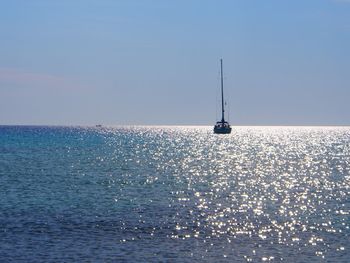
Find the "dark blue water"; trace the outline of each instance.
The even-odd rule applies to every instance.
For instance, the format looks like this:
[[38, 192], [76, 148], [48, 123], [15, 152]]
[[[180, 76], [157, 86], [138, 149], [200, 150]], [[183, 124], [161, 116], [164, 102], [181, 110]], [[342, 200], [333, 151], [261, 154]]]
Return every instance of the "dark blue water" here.
[[262, 261], [285, 262], [349, 262], [350, 190], [350, 128], [330, 127], [242, 127], [234, 128], [231, 135], [213, 135], [210, 127], [116, 127], [112, 128], [0, 126], [0, 262], [160, 262], [258, 262]]

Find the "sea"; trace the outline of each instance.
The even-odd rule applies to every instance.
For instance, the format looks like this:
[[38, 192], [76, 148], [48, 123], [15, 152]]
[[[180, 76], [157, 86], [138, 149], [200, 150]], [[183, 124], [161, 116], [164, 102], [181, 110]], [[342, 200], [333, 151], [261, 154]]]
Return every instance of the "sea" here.
[[0, 262], [350, 262], [350, 127], [234, 127], [230, 135], [214, 135], [211, 127], [201, 126], [118, 126], [112, 127], [0, 126]]

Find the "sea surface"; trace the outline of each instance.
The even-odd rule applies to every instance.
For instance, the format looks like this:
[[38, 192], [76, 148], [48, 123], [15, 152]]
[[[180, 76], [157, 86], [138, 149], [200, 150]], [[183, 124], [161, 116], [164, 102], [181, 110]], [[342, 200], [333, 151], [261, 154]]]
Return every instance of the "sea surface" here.
[[99, 127], [0, 126], [0, 262], [284, 262], [350, 262], [350, 127], [234, 127], [231, 135], [214, 135], [211, 127]]

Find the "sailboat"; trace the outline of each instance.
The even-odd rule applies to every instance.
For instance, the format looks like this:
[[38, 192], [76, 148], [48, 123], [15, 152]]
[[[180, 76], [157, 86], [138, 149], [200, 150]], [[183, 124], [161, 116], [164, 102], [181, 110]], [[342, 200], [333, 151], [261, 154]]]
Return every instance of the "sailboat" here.
[[217, 134], [229, 134], [231, 133], [231, 129], [230, 125], [226, 120], [225, 122], [224, 113], [225, 112], [224, 105], [224, 97], [223, 88], [224, 84], [223, 79], [223, 61], [224, 60], [220, 59], [221, 77], [221, 102], [222, 116], [221, 121], [217, 121], [214, 127], [214, 133]]

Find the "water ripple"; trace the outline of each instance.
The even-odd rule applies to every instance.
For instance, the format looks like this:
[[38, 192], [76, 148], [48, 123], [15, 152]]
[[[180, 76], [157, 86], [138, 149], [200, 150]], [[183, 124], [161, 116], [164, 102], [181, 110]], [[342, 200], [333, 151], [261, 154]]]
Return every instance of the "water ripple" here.
[[239, 127], [234, 129], [231, 135], [216, 136], [209, 127], [113, 127], [99, 128], [73, 127], [0, 127], [0, 178], [2, 183], [0, 187], [0, 231], [4, 234], [0, 241], [0, 256], [3, 260], [68, 261], [105, 261], [114, 260], [139, 261], [213, 262], [222, 261], [248, 262], [252, 261], [317, 262], [322, 260], [346, 263], [349, 256], [350, 128], [343, 127]]

